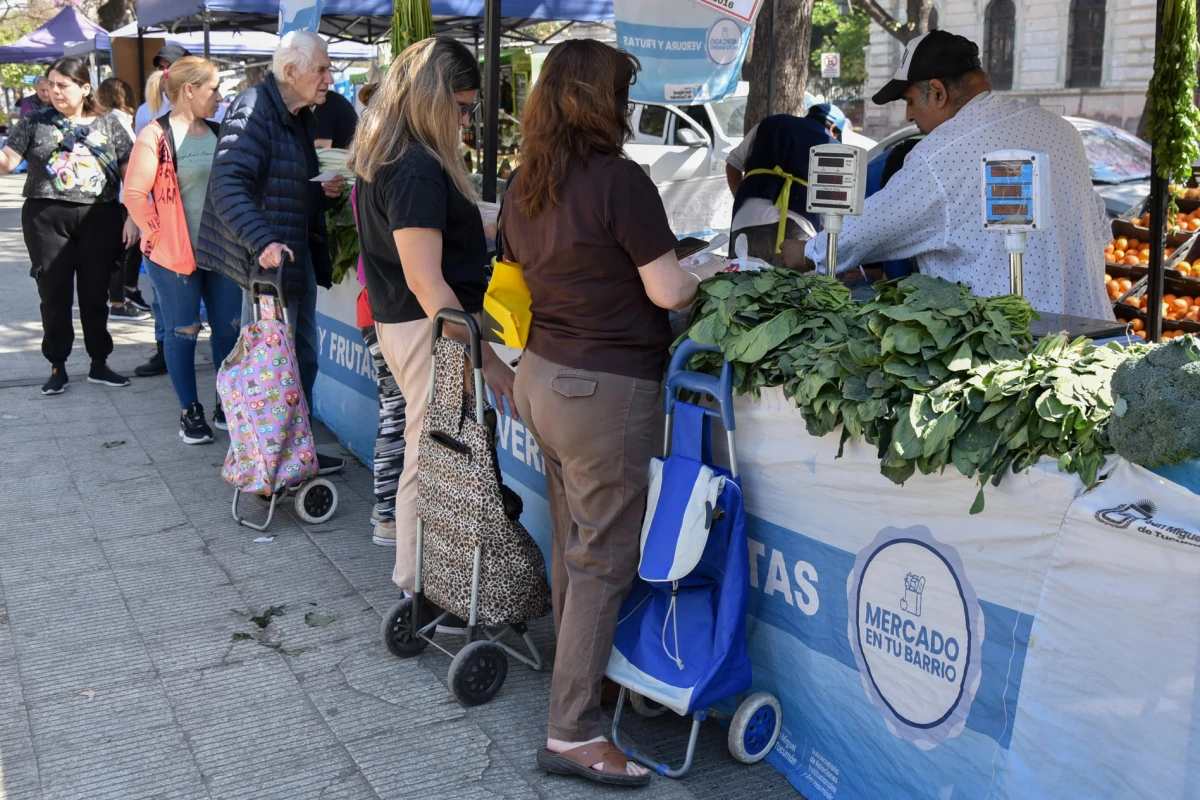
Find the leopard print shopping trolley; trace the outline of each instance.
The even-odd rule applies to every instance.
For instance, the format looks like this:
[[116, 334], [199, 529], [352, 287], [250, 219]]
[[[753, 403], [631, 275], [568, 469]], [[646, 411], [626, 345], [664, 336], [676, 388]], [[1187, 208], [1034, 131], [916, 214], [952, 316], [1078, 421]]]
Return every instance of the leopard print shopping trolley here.
[[[382, 634], [386, 647], [398, 657], [413, 657], [430, 644], [451, 654], [433, 640], [439, 621], [452, 612], [467, 620], [466, 644], [452, 659], [448, 682], [454, 696], [466, 706], [486, 703], [503, 686], [509, 655], [537, 671], [542, 668], [542, 658], [524, 623], [549, 614], [550, 603], [544, 556], [520, 521], [520, 497], [502, 485], [495, 447], [495, 411], [487, 406], [483, 388], [480, 330], [474, 318], [457, 311], [444, 310], [436, 315], [433, 327], [433, 377], [430, 403], [421, 435], [418, 480], [418, 521], [415, 594], [396, 605], [383, 620]], [[470, 332], [471, 348], [440, 335], [445, 321], [465, 325]], [[521, 638], [528, 649], [528, 656], [500, 641], [509, 628]], [[473, 366], [474, 387], [464, 386], [468, 356]]]

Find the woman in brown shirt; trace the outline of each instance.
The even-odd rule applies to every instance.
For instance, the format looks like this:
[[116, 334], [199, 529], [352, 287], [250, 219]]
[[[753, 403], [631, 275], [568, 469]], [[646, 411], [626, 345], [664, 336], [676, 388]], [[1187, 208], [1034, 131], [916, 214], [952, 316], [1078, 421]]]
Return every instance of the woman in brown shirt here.
[[618, 612], [636, 573], [652, 445], [652, 432], [671, 336], [667, 310], [684, 307], [694, 299], [701, 276], [682, 270], [674, 254], [675, 238], [654, 184], [638, 165], [622, 156], [622, 147], [631, 135], [627, 114], [629, 88], [640, 66], [634, 57], [593, 40], [560, 43], [551, 51], [525, 110], [523, 163], [505, 204], [501, 225], [508, 254], [521, 265], [532, 296], [533, 324], [515, 384], [516, 407], [544, 455], [553, 532], [551, 558], [554, 618], [558, 644], [552, 684], [547, 747], [538, 751], [538, 764], [549, 771], [575, 774], [606, 783], [644, 785], [650, 775], [605, 740], [606, 725], [600, 710], [600, 686], [613, 644]]

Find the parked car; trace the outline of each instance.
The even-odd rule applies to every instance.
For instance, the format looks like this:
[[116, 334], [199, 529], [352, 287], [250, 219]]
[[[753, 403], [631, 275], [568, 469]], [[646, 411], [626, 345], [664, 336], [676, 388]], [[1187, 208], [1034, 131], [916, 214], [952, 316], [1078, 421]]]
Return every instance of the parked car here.
[[[742, 81], [734, 93], [721, 100], [692, 106], [675, 106], [633, 103], [631, 121], [634, 137], [625, 147], [626, 155], [641, 164], [659, 188], [672, 228], [679, 234], [696, 234], [727, 229], [731, 221], [733, 200], [725, 179], [725, 161], [729, 153], [740, 144], [745, 134], [744, 119], [750, 84]], [[867, 148], [874, 146], [874, 141], [860, 134], [847, 132], [844, 142]]]
[[[1089, 163], [1093, 185], [1098, 194], [1104, 199], [1107, 211], [1111, 218], [1119, 217], [1144, 200], [1149, 193], [1151, 146], [1141, 139], [1121, 129], [1091, 120], [1075, 117], [1065, 117], [1080, 133]], [[909, 125], [887, 136], [868, 152], [868, 162], [886, 153], [902, 142], [923, 137], [915, 125]]]

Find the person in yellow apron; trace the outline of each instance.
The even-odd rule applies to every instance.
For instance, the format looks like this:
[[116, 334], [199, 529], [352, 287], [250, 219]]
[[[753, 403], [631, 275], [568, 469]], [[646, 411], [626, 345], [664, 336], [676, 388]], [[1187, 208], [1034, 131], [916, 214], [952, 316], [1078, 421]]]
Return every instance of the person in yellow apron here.
[[846, 124], [844, 115], [836, 106], [822, 104], [813, 106], [805, 118], [784, 114], [767, 117], [750, 131], [739, 146], [727, 157], [727, 179], [735, 197], [730, 239], [735, 243], [740, 235], [746, 235], [749, 255], [780, 267], [799, 269], [804, 265], [803, 252], [804, 242], [815, 236], [819, 220], [805, 212], [807, 195], [809, 151], [813, 146], [838, 142], [835, 136]]

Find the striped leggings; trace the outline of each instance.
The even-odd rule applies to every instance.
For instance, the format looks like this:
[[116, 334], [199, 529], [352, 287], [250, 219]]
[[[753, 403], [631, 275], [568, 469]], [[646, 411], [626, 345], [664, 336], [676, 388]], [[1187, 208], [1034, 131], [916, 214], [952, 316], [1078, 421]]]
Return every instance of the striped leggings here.
[[395, 503], [399, 477], [403, 469], [405, 448], [406, 402], [382, 354], [376, 331], [373, 326], [361, 328], [362, 337], [370, 352], [376, 370], [379, 405], [379, 426], [374, 451], [374, 492], [376, 500], [376, 515], [380, 521], [391, 522], [395, 520]]

